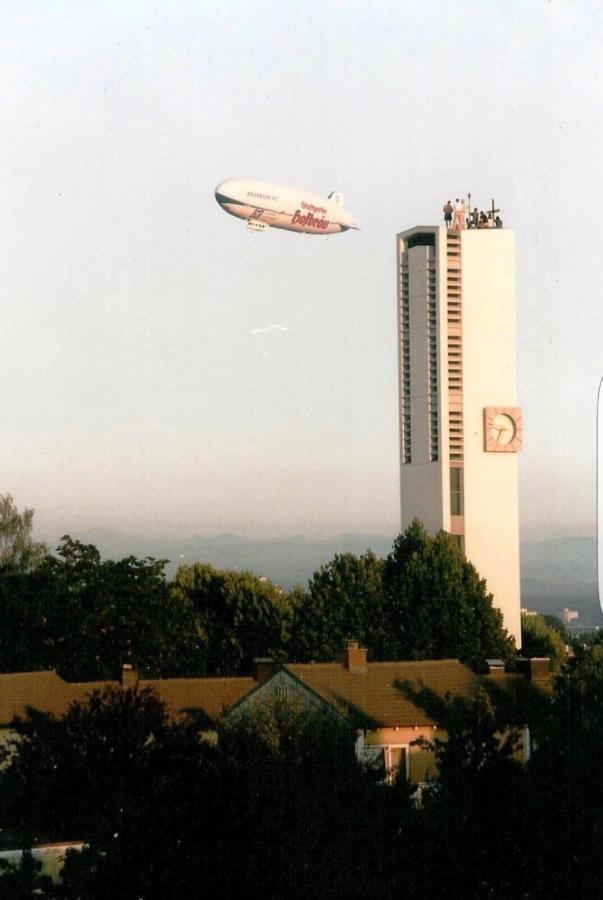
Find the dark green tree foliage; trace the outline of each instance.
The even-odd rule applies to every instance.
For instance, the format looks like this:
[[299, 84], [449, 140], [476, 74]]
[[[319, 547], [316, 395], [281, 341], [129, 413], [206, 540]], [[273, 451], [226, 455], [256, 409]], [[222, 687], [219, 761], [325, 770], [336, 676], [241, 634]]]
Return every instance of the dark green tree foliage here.
[[186, 599], [172, 595], [165, 578], [163, 561], [130, 557], [117, 561], [102, 561], [96, 547], [64, 537], [55, 557], [47, 554], [33, 572], [20, 575], [8, 570], [0, 573], [0, 619], [5, 627], [0, 637], [0, 670], [7, 671], [55, 668], [66, 678], [80, 680], [118, 677], [123, 662], [133, 662], [145, 677], [203, 672], [203, 659], [191, 608]]
[[522, 855], [518, 848], [518, 838], [521, 827], [523, 794], [525, 787], [524, 771], [518, 757], [520, 746], [518, 731], [510, 725], [508, 703], [497, 704], [499, 697], [483, 689], [473, 699], [424, 697], [423, 703], [435, 713], [447, 732], [446, 739], [435, 739], [428, 747], [434, 751], [438, 768], [437, 778], [425, 791], [417, 825], [416, 877], [436, 891], [443, 881], [447, 884], [447, 897], [463, 899], [489, 897], [508, 898], [525, 896], [520, 892], [515, 893], [524, 879]]
[[172, 585], [172, 595], [177, 599], [190, 605], [194, 610], [197, 631], [201, 640], [205, 656], [207, 674], [214, 675], [248, 674], [256, 657], [284, 658], [290, 618], [290, 606], [285, 594], [274, 584], [247, 571], [239, 572], [218, 570], [207, 564], [196, 563], [191, 566], [180, 567]]
[[534, 730], [534, 753], [529, 769], [529, 790], [526, 796], [526, 816], [533, 830], [532, 840], [526, 843], [530, 850], [529, 863], [534, 876], [534, 896], [595, 898], [603, 895], [603, 643], [576, 651], [576, 657], [557, 679], [555, 690], [547, 706], [545, 715]]
[[561, 619], [557, 616], [550, 614], [543, 614], [542, 617], [546, 625], [554, 630], [560, 637], [564, 645], [570, 643], [570, 633]]
[[12, 760], [0, 777], [0, 813], [3, 827], [19, 834], [24, 847], [35, 838], [55, 839], [69, 837], [87, 843], [84, 853], [70, 851], [64, 870], [63, 896], [76, 898], [196, 897], [192, 883], [219, 892], [214, 859], [229, 823], [221, 825], [222, 777], [216, 749], [201, 741], [197, 730], [191, 723], [169, 723], [164, 706], [150, 690], [110, 689], [93, 693], [87, 703], [74, 704], [60, 721], [32, 711], [17, 727], [20, 740]]
[[333, 660], [341, 653], [347, 639], [355, 638], [370, 648], [374, 658], [382, 658], [387, 639], [382, 627], [384, 611], [382, 575], [383, 563], [370, 550], [358, 557], [350, 553], [336, 555], [332, 561], [319, 569], [310, 580], [307, 593], [297, 592], [292, 596], [293, 608], [290, 654], [292, 658], [300, 661], [319, 660]]
[[52, 646], [53, 642], [52, 626], [49, 621], [50, 611], [49, 601], [53, 594], [52, 578], [42, 561], [39, 567], [29, 572], [16, 571], [12, 566], [0, 567], [0, 672], [35, 671], [55, 666], [57, 658]]
[[390, 638], [387, 653], [389, 659], [424, 659], [455, 658], [479, 668], [487, 657], [509, 659], [515, 647], [503, 627], [502, 613], [493, 607], [491, 595], [487, 593], [486, 584], [447, 533], [440, 531], [432, 538], [416, 519], [402, 536], [397, 538], [385, 564], [384, 574], [385, 614], [384, 626]]
[[55, 896], [50, 876], [41, 875], [41, 862], [35, 860], [30, 850], [25, 850], [19, 863], [8, 863], [5, 859], [0, 859], [0, 895], [3, 900], [34, 900], [38, 897], [43, 896], [48, 897]]
[[407, 790], [379, 785], [356, 764], [350, 727], [315, 713], [278, 706], [250, 718], [223, 725], [219, 747], [204, 743], [190, 724], [169, 724], [162, 706], [149, 691], [122, 690], [93, 694], [88, 703], [74, 705], [60, 722], [32, 714], [18, 726], [22, 741], [10, 765], [0, 773], [0, 813], [3, 827], [20, 825], [24, 842], [55, 827], [55, 836], [71, 834], [88, 843], [83, 853], [70, 852], [63, 873], [62, 898], [118, 898], [246, 897], [364, 897], [368, 891], [380, 889], [382, 896], [397, 896], [406, 850], [396, 839], [405, 815], [412, 815]]
[[[527, 615], [523, 614], [521, 619], [522, 629], [522, 654], [528, 657], [539, 658], [549, 658], [552, 670], [558, 671], [566, 658], [565, 644], [558, 628], [547, 623], [545, 617], [538, 615]], [[546, 617], [550, 619], [555, 617]]]
[[0, 671], [17, 671], [24, 668], [39, 669], [45, 666], [45, 643], [47, 636], [44, 602], [47, 580], [41, 569], [47, 555], [45, 545], [32, 541], [33, 510], [18, 511], [10, 494], [0, 495]]
[[377, 783], [376, 777], [359, 766], [354, 753], [355, 733], [348, 723], [314, 710], [276, 701], [243, 717], [225, 722], [220, 734], [220, 746], [226, 762], [237, 812], [229, 851], [235, 868], [225, 883], [225, 896], [241, 897], [241, 885], [251, 886], [251, 892], [269, 897], [366, 897], [377, 891], [380, 896], [400, 896], [408, 848], [396, 838], [414, 812], [406, 782], [392, 787]]
[[90, 839], [94, 841], [106, 833], [119, 831], [135, 812], [135, 800], [130, 799], [140, 789], [147, 755], [152, 744], [166, 735], [167, 721], [163, 705], [149, 689], [140, 692], [132, 689], [109, 688], [93, 692], [87, 703], [73, 703], [64, 717], [57, 719], [51, 715], [29, 710], [26, 719], [14, 721], [16, 736], [9, 748], [9, 765], [1, 781], [0, 804], [12, 823], [22, 822], [24, 842], [53, 837], [67, 840]]
[[170, 591], [164, 573], [165, 561], [130, 557], [117, 561], [102, 561], [95, 547], [66, 538], [51, 563], [58, 603], [55, 607], [57, 632], [61, 641], [70, 648], [60, 663], [60, 670], [69, 678], [116, 677], [125, 661], [133, 663], [145, 678], [199, 672], [203, 664], [198, 641], [195, 634], [192, 609], [185, 599], [174, 597]]
[[550, 696], [536, 691], [530, 699], [531, 760], [522, 768], [515, 757], [518, 712], [491, 691], [469, 703], [459, 700], [449, 701], [438, 714], [448, 733], [448, 740], [434, 742], [440, 772], [431, 790], [427, 792], [416, 826], [416, 854], [413, 858], [425, 888], [447, 883], [446, 897], [472, 898], [495, 897], [504, 900], [546, 897], [561, 900], [592, 900], [603, 896], [603, 773], [600, 762], [603, 743], [603, 645], [579, 651], [572, 665], [564, 668]]
[[486, 584], [446, 532], [430, 536], [416, 520], [395, 542], [391, 553], [384, 563], [369, 552], [359, 558], [349, 554], [338, 556], [312, 576], [307, 595], [295, 599], [292, 633], [292, 657], [302, 660], [332, 660], [340, 653], [347, 637], [359, 638], [369, 649], [374, 660], [458, 658], [474, 667], [483, 668], [485, 659], [492, 657], [510, 658], [515, 647], [503, 627], [502, 613], [492, 606], [492, 596], [487, 593]]

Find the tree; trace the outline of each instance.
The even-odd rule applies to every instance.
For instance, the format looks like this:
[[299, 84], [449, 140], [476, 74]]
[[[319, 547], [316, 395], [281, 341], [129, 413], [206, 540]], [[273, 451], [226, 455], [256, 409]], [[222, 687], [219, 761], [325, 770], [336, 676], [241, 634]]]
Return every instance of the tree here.
[[523, 794], [525, 790], [525, 774], [519, 758], [519, 732], [514, 726], [514, 706], [491, 686], [481, 688], [473, 698], [442, 697], [426, 689], [418, 692], [414, 699], [434, 716], [445, 731], [446, 737], [416, 742], [435, 754], [438, 773], [423, 794], [423, 804], [417, 823], [417, 851], [414, 856], [415, 874], [427, 892], [438, 894], [446, 883], [446, 896], [460, 899], [490, 897], [510, 899], [528, 896], [521, 891], [524, 869], [521, 851]]
[[409, 849], [397, 838], [403, 826], [411, 823], [413, 809], [406, 783], [393, 786], [379, 784], [377, 775], [362, 768], [355, 757], [355, 732], [346, 721], [317, 709], [310, 709], [301, 702], [277, 700], [257, 705], [245, 714], [227, 717], [220, 730], [220, 744], [232, 781], [232, 789], [238, 798], [233, 837], [232, 854], [236, 875], [225, 891], [226, 896], [239, 896], [236, 884], [253, 886], [252, 893], [273, 897], [367, 897], [378, 891], [380, 896], [388, 896], [388, 882], [394, 878], [398, 855], [404, 859]]
[[570, 644], [570, 633], [561, 619], [557, 616], [550, 614], [543, 614], [542, 617], [547, 626], [548, 626], [558, 633], [564, 644]]
[[63, 538], [55, 556], [47, 555], [34, 570], [23, 573], [6, 571], [0, 585], [2, 596], [0, 613], [0, 671], [16, 671], [55, 668], [66, 678], [83, 680], [119, 677], [123, 662], [132, 662], [147, 677], [198, 674], [204, 671], [204, 660], [191, 605], [184, 596], [176, 596], [169, 590], [164, 571], [166, 561], [128, 557], [118, 561], [102, 560], [97, 549], [68, 537]]
[[172, 584], [172, 596], [191, 605], [206, 658], [207, 674], [218, 675], [246, 674], [251, 670], [254, 658], [268, 656], [278, 658], [284, 655], [290, 619], [290, 605], [284, 593], [272, 583], [249, 572], [220, 571], [208, 564], [196, 563], [191, 566], [180, 567]]
[[0, 672], [33, 671], [47, 668], [53, 665], [55, 657], [49, 653], [52, 636], [48, 618], [49, 611], [48, 604], [52, 591], [51, 581], [43, 560], [38, 567], [26, 572], [21, 571], [8, 564], [0, 569]]
[[167, 728], [167, 718], [164, 706], [150, 690], [107, 688], [103, 691], [93, 691], [86, 702], [71, 704], [67, 713], [61, 719], [30, 709], [25, 719], [14, 720], [15, 737], [9, 743], [8, 764], [0, 782], [1, 805], [9, 827], [23, 826], [22, 840], [25, 846], [34, 838], [79, 840], [95, 840], [109, 831], [113, 832], [133, 813], [126, 799], [139, 783], [139, 771], [151, 740], [156, 740]]
[[32, 541], [33, 516], [35, 512], [31, 509], [26, 509], [20, 514], [10, 494], [2, 494], [0, 498], [0, 568], [9, 567], [19, 572], [25, 572], [31, 570], [43, 559], [47, 552], [45, 544]]
[[[351, 896], [360, 898], [385, 887], [396, 871], [394, 861], [410, 852], [397, 837], [414, 812], [402, 788], [381, 785], [358, 765], [354, 753], [354, 733], [347, 724], [317, 711], [293, 708], [281, 702], [222, 723], [218, 745], [202, 741], [192, 723], [170, 721], [162, 704], [150, 690], [112, 689], [92, 693], [86, 703], [73, 704], [61, 720], [30, 711], [26, 719], [16, 723], [18, 734], [9, 764], [0, 769], [0, 825], [20, 830], [26, 845], [33, 835], [74, 836], [87, 845], [82, 852], [69, 852], [62, 874], [60, 897], [96, 900], [214, 896], [241, 898], [256, 895], [298, 898]], [[405, 866], [400, 858], [400, 883], [388, 896], [399, 896]]]
[[601, 768], [601, 749], [603, 742], [603, 644], [576, 649], [576, 656], [564, 667], [557, 679], [545, 713], [534, 727], [534, 750], [529, 767], [529, 778], [525, 801], [525, 816], [533, 826], [526, 842], [527, 865], [532, 875], [531, 886], [533, 896], [576, 898], [600, 896], [603, 879], [603, 776]]
[[55, 896], [50, 877], [41, 873], [42, 863], [33, 857], [31, 851], [25, 849], [19, 863], [8, 863], [5, 859], [0, 859], [0, 889], [3, 900], [34, 900], [40, 896], [47, 897]]
[[53, 633], [53, 649], [56, 654], [56, 667], [70, 679], [117, 678], [125, 661], [134, 664], [145, 677], [197, 674], [203, 671], [204, 661], [191, 607], [186, 598], [176, 596], [169, 590], [164, 571], [166, 560], [141, 559], [131, 556], [118, 561], [102, 561], [96, 548], [65, 536], [54, 558], [46, 563], [52, 576], [53, 597], [49, 600], [49, 615]]
[[336, 658], [342, 650], [346, 639], [352, 637], [363, 642], [376, 660], [457, 658], [477, 668], [483, 667], [487, 657], [501, 657], [507, 661], [515, 648], [503, 627], [502, 613], [493, 606], [484, 581], [445, 531], [431, 537], [416, 520], [396, 541], [386, 561], [380, 560], [370, 551], [359, 557], [349, 554], [339, 555], [313, 575], [306, 594], [294, 594], [291, 656], [301, 660], [327, 660]]
[[384, 566], [384, 618], [382, 625], [389, 639], [386, 648], [387, 658], [420, 659], [456, 658], [477, 668], [483, 667], [486, 658], [499, 657], [507, 660], [513, 655], [514, 645], [503, 626], [502, 613], [493, 607], [493, 598], [487, 591], [486, 584], [449, 535], [442, 531], [431, 537], [416, 519], [403, 534], [397, 538]]
[[27, 717], [14, 723], [17, 735], [10, 748], [9, 762], [0, 771], [0, 812], [2, 827], [20, 835], [21, 846], [28, 847], [35, 838], [80, 840], [87, 845], [83, 853], [69, 852], [65, 866], [61, 897], [120, 898], [196, 896], [201, 885], [217, 897], [222, 855], [220, 848], [228, 821], [221, 827], [222, 777], [216, 748], [201, 740], [196, 726], [187, 720], [169, 721], [165, 706], [151, 690], [109, 688], [92, 692], [87, 701], [73, 704], [61, 719], [29, 710]]
[[557, 627], [550, 626], [542, 615], [529, 615], [523, 614], [521, 618], [522, 630], [522, 653], [529, 657], [549, 658], [552, 671], [558, 671], [567, 657], [564, 641]]
[[372, 551], [368, 551], [359, 557], [351, 553], [339, 554], [329, 563], [321, 567], [310, 580], [307, 592], [298, 591], [292, 595], [293, 613], [290, 654], [292, 658], [301, 661], [315, 660], [326, 661], [336, 658], [341, 652], [347, 639], [355, 637], [371, 649], [372, 657], [381, 658], [383, 645], [386, 639], [380, 628], [383, 612], [382, 561], [378, 559]]

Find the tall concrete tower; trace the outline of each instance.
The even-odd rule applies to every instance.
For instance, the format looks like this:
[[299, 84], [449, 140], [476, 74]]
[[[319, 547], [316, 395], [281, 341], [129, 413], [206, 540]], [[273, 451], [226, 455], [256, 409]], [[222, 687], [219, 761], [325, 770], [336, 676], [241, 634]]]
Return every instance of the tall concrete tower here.
[[508, 229], [457, 230], [420, 226], [397, 234], [401, 505], [403, 530], [416, 516], [432, 532], [442, 528], [454, 536], [486, 582], [496, 605], [503, 613], [505, 628], [521, 644], [517, 454], [522, 444], [522, 415], [516, 404], [514, 261], [514, 234]]

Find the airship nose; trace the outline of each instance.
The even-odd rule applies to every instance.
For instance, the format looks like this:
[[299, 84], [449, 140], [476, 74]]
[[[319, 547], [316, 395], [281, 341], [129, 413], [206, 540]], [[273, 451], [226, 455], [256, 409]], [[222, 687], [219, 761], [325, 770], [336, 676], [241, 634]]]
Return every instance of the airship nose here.
[[215, 189], [215, 197], [217, 202], [221, 205], [228, 201], [229, 197], [228, 192], [229, 181], [226, 181], [219, 184]]

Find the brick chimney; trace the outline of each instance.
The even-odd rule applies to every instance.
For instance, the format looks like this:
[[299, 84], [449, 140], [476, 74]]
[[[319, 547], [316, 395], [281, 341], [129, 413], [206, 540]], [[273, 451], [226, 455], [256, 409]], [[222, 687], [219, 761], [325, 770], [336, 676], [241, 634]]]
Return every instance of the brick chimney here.
[[254, 679], [259, 683], [265, 682], [273, 674], [275, 667], [275, 661], [271, 658], [263, 657], [261, 658], [254, 658], [253, 662], [254, 664]]
[[517, 669], [528, 679], [532, 685], [545, 691], [552, 691], [553, 685], [553, 676], [550, 667], [550, 658], [531, 658], [521, 657], [517, 659]]
[[494, 659], [487, 659], [486, 662], [488, 666], [488, 674], [494, 677], [504, 675], [506, 674], [506, 669], [504, 661], [501, 659], [492, 658]]
[[350, 673], [359, 674], [364, 674], [367, 670], [367, 652], [366, 648], [362, 648], [357, 640], [349, 640], [346, 642], [345, 663], [345, 667]]
[[130, 688], [136, 687], [139, 677], [137, 669], [131, 663], [126, 663], [122, 664], [121, 681], [122, 686]]
[[531, 683], [536, 687], [546, 690], [552, 690], [552, 681], [550, 667], [550, 658], [530, 658], [529, 663], [529, 675]]

